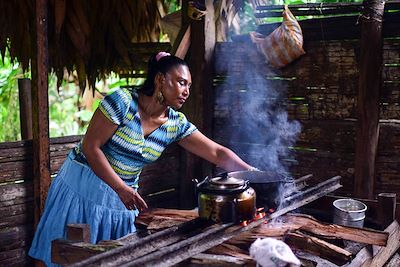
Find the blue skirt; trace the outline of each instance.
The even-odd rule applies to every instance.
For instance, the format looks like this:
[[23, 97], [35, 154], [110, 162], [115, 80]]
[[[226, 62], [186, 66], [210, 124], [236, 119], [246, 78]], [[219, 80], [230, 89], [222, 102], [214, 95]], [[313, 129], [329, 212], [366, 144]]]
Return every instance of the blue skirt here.
[[93, 173], [90, 167], [74, 159], [73, 153], [70, 153], [60, 170], [56, 178], [52, 181], [45, 204], [45, 208], [34, 236], [31, 247], [28, 254], [33, 258], [42, 260], [48, 266], [58, 266], [51, 263], [51, 241], [55, 239], [66, 238], [66, 224], [73, 223], [88, 224], [90, 228], [91, 243], [96, 243], [101, 240], [110, 240], [117, 239], [135, 231], [136, 229], [134, 223], [135, 219], [138, 214], [137, 210], [128, 210], [124, 205], [114, 190]]

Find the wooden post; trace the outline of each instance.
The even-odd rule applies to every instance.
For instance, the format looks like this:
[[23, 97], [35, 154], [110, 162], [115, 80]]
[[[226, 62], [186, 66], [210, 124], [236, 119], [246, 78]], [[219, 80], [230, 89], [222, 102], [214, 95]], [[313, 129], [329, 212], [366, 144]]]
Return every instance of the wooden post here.
[[396, 216], [396, 194], [394, 193], [382, 193], [378, 194], [378, 216], [379, 222], [381, 225], [382, 229], [384, 229], [388, 226], [395, 220]]
[[81, 242], [85, 242], [89, 243], [90, 241], [90, 226], [87, 224], [67, 224], [67, 239], [73, 241]]
[[364, 1], [364, 12], [360, 18], [361, 22], [361, 49], [358, 98], [357, 103], [358, 107], [357, 136], [356, 144], [355, 167], [354, 196], [360, 198], [367, 198], [372, 199], [374, 194], [375, 168], [375, 162], [377, 150], [379, 134], [379, 92], [381, 87], [382, 65], [382, 22], [384, 10], [384, 1], [380, 0], [373, 0], [369, 1]]
[[33, 167], [34, 175], [33, 179], [34, 183], [34, 221], [36, 226], [42, 212], [50, 183], [49, 136], [49, 119], [48, 96], [48, 38], [47, 34], [48, 12], [48, 0], [36, 0], [36, 18], [35, 16], [36, 33], [34, 54], [32, 60], [32, 93], [33, 137]]
[[[191, 69], [192, 79], [192, 86], [190, 90], [190, 96], [187, 103], [183, 106], [183, 111], [191, 122], [195, 124], [199, 130], [209, 137], [211, 137], [212, 129], [213, 105], [213, 88], [212, 84], [213, 74], [212, 62], [215, 45], [215, 31], [214, 10], [213, 1], [209, 0], [205, 0], [206, 14], [201, 20], [193, 20], [190, 22], [191, 26], [191, 43], [188, 54], [189, 56], [188, 62]], [[183, 167], [180, 187], [181, 187], [180, 203], [182, 208], [189, 208], [194, 206], [194, 187], [191, 180], [195, 178], [200, 180], [211, 173], [211, 165], [198, 157], [185, 151], [183, 156], [182, 165]], [[187, 18], [187, 1], [183, 1], [186, 11], [182, 10], [182, 16]], [[181, 24], [184, 25], [185, 21]]]
[[31, 83], [30, 79], [26, 78], [22, 79], [18, 79], [19, 98], [20, 112], [20, 120], [21, 134], [22, 140], [31, 139], [33, 138], [32, 127], [32, 100], [31, 87]]

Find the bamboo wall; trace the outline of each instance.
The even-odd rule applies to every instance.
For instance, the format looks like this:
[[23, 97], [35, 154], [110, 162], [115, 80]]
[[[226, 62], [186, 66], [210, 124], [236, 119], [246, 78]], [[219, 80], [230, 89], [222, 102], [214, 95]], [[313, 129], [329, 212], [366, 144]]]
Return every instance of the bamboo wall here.
[[[30, 246], [34, 231], [33, 228], [33, 189], [32, 178], [33, 174], [32, 165], [32, 146], [31, 141], [19, 141], [21, 142], [0, 143], [0, 239], [0, 266], [31, 266], [27, 253]], [[172, 146], [166, 150], [161, 158], [157, 162], [150, 165], [145, 168], [142, 173], [140, 183], [141, 188], [140, 192], [150, 206], [155, 207], [177, 207], [179, 199], [179, 164], [177, 164], [180, 154], [177, 146]], [[51, 139], [50, 151], [51, 169], [51, 173], [54, 177], [69, 151], [80, 140], [80, 136], [64, 137]]]
[[[230, 95], [231, 99], [243, 99], [242, 95], [255, 90], [266, 90], [248, 85], [242, 78], [249, 72], [258, 72], [274, 90], [280, 91], [283, 96], [280, 103], [287, 110], [289, 119], [300, 121], [302, 128], [298, 140], [286, 158], [282, 157], [294, 178], [313, 173], [315, 180], [319, 181], [341, 174], [343, 187], [338, 194], [350, 195], [353, 190], [355, 147], [355, 132], [358, 83], [358, 70], [359, 40], [328, 40], [306, 41], [304, 47], [306, 54], [292, 64], [281, 70], [265, 68], [263, 55], [257, 53], [256, 49], [250, 42], [240, 41], [231, 43], [220, 43], [216, 49], [217, 62], [216, 67], [214, 134], [215, 139], [239, 152], [246, 146], [256, 145], [238, 135], [235, 139], [231, 139], [231, 131], [241, 131], [241, 125], [234, 125], [239, 121], [238, 116], [246, 116], [250, 119], [257, 114], [243, 114], [240, 107], [233, 102], [227, 103], [220, 95]], [[395, 192], [400, 197], [400, 105], [400, 40], [394, 38], [384, 40], [383, 67], [383, 78], [380, 111], [380, 134], [376, 170], [376, 192]], [[234, 75], [240, 78], [233, 84], [223, 84]], [[245, 158], [263, 157], [263, 155], [250, 155], [244, 154]], [[254, 67], [249, 67], [248, 60], [253, 62]]]

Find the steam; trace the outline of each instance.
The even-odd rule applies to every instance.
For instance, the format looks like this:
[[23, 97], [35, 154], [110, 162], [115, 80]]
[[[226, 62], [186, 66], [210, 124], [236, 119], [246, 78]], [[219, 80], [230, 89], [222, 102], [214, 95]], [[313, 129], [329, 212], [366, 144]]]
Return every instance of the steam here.
[[217, 66], [222, 67], [228, 76], [223, 83], [217, 86], [215, 96], [217, 121], [221, 122], [215, 126], [225, 138], [221, 141], [230, 147], [249, 163], [261, 170], [271, 171], [290, 176], [288, 169], [291, 156], [290, 147], [294, 144], [301, 129], [299, 122], [288, 119], [285, 90], [280, 82], [267, 77], [266, 69], [262, 56], [242, 58], [247, 54], [235, 53], [228, 54], [229, 60], [220, 55], [216, 55]]

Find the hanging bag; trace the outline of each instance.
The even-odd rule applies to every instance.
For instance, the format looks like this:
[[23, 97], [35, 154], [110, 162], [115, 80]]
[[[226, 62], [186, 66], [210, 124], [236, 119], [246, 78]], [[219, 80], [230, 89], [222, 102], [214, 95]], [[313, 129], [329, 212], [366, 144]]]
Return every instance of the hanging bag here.
[[277, 68], [281, 68], [284, 67], [298, 58], [306, 52], [302, 49], [303, 43], [303, 36], [301, 28], [295, 17], [290, 11], [285, 4], [283, 14], [283, 23], [269, 35], [265, 37], [258, 33], [254, 32], [250, 32], [251, 41], [256, 44], [257, 48], [265, 57], [267, 62]]

